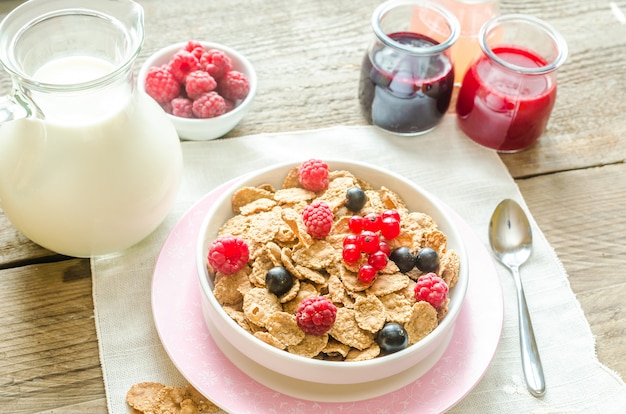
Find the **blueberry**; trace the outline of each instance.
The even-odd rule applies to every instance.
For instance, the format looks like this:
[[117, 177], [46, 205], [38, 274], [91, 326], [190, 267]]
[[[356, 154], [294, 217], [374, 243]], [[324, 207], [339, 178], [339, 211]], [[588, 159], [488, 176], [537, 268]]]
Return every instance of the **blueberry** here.
[[425, 273], [436, 272], [439, 266], [439, 259], [438, 254], [433, 248], [426, 247], [419, 250], [416, 257], [415, 262], [416, 267], [421, 271]]
[[265, 280], [267, 289], [272, 293], [279, 297], [290, 290], [293, 284], [293, 278], [292, 274], [283, 267], [275, 267], [267, 271]]
[[357, 187], [350, 187], [346, 192], [346, 196], [345, 205], [347, 209], [353, 212], [357, 212], [362, 209], [367, 199], [365, 192], [361, 188]]
[[391, 252], [389, 257], [397, 266], [402, 273], [406, 273], [410, 271], [414, 267], [415, 263], [415, 258], [408, 247], [399, 247]]
[[383, 327], [376, 335], [376, 341], [382, 352], [387, 354], [396, 352], [406, 348], [408, 344], [408, 335], [404, 328], [400, 324], [393, 322], [388, 322]]

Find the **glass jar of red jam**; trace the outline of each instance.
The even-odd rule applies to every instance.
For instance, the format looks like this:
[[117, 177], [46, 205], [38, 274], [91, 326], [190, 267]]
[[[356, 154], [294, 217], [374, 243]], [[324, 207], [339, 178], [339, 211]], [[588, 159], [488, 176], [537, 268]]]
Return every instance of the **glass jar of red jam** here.
[[544, 132], [555, 103], [557, 90], [556, 71], [565, 61], [567, 54], [567, 46], [563, 37], [549, 24], [531, 16], [511, 14], [492, 18], [482, 27], [479, 38], [482, 55], [474, 61], [465, 75], [457, 98], [456, 109], [458, 125], [467, 136], [480, 145], [502, 152], [517, 152], [532, 146]]

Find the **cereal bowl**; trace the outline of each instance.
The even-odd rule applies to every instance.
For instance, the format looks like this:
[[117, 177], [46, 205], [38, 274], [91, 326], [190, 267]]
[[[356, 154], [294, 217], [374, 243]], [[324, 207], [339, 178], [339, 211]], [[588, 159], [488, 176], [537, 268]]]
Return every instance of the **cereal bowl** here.
[[392, 172], [365, 163], [343, 160], [326, 160], [330, 170], [345, 170], [377, 189], [383, 186], [401, 196], [409, 211], [427, 213], [437, 224], [439, 229], [447, 237], [447, 249], [455, 251], [458, 258], [458, 281], [449, 293], [448, 311], [433, 330], [417, 342], [399, 351], [365, 360], [351, 361], [341, 361], [307, 357], [292, 353], [268, 344], [245, 330], [229, 316], [214, 294], [215, 279], [207, 264], [207, 253], [211, 242], [218, 237], [218, 232], [224, 223], [235, 215], [231, 202], [233, 194], [242, 187], [253, 187], [269, 184], [278, 190], [289, 172], [299, 166], [301, 162], [286, 163], [269, 167], [245, 176], [237, 181], [218, 198], [207, 213], [200, 230], [196, 255], [203, 310], [207, 326], [212, 335], [226, 340], [217, 343], [227, 356], [231, 353], [224, 347], [233, 347], [241, 353], [266, 368], [284, 376], [308, 382], [345, 385], [376, 381], [395, 375], [426, 360], [433, 355], [441, 355], [451, 338], [457, 318], [464, 300], [468, 284], [468, 267], [464, 244], [459, 231], [445, 206], [428, 193], [412, 182]]
[[[173, 124], [181, 139], [202, 141], [215, 139], [223, 136], [233, 129], [243, 118], [249, 110], [255, 97], [257, 86], [257, 79], [256, 72], [250, 61], [244, 55], [229, 47], [221, 44], [210, 42], [199, 42], [207, 49], [216, 49], [222, 51], [232, 59], [232, 69], [242, 73], [247, 77], [249, 84], [249, 91], [245, 98], [236, 102], [233, 109], [221, 115], [211, 118], [188, 118], [176, 116], [168, 113], [167, 116]], [[145, 91], [145, 82], [148, 71], [151, 67], [158, 67], [168, 63], [171, 57], [188, 43], [183, 42], [168, 46], [154, 53], [147, 59], [139, 70], [137, 82], [140, 90]]]

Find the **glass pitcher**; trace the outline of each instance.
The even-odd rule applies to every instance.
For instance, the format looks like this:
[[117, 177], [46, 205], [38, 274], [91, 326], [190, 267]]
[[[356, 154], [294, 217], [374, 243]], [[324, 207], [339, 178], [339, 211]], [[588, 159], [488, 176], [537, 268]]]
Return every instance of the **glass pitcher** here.
[[9, 96], [0, 97], [0, 204], [10, 222], [27, 237], [47, 249], [69, 256], [86, 257], [108, 254], [124, 250], [146, 237], [163, 221], [176, 197], [182, 173], [182, 154], [179, 140], [175, 130], [158, 104], [134, 87], [133, 67], [143, 42], [143, 9], [131, 0], [30, 0], [13, 10], [0, 24], [0, 66], [11, 76], [12, 88]]

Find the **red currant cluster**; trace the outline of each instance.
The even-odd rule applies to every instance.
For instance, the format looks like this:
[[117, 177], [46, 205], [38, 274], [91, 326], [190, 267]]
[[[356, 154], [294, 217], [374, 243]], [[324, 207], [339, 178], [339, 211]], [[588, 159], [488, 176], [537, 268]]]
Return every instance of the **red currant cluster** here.
[[347, 223], [351, 233], [344, 238], [342, 254], [343, 260], [350, 265], [360, 263], [358, 274], [359, 279], [364, 283], [370, 284], [377, 276], [377, 272], [386, 267], [391, 250], [387, 242], [397, 237], [401, 230], [399, 213], [395, 210], [386, 210], [381, 214], [371, 213], [364, 216], [353, 215]]

